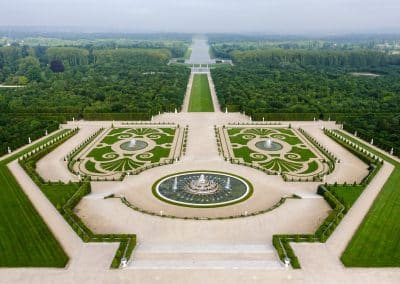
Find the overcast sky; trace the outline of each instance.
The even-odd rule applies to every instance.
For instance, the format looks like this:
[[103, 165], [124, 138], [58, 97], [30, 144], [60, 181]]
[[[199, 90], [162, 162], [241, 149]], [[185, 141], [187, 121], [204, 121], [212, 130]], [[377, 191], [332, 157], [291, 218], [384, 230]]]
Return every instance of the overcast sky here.
[[0, 26], [30, 26], [53, 27], [87, 27], [86, 31], [163, 32], [256, 32], [298, 34], [323, 33], [400, 32], [400, 0], [225, 0], [76, 0], [0, 0]]

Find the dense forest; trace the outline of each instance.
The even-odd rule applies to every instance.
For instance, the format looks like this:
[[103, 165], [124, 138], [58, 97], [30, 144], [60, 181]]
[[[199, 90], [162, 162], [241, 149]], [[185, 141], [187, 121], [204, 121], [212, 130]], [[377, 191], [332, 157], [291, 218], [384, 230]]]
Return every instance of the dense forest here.
[[190, 69], [183, 66], [167, 66], [170, 57], [185, 53], [184, 45], [168, 43], [165, 47], [157, 43], [148, 42], [140, 47], [130, 47], [116, 48], [85, 46], [48, 47], [20, 45], [16, 44], [0, 47], [0, 84], [11, 85], [23, 85], [19, 88], [0, 88], [0, 154], [5, 153], [9, 145], [14, 149], [26, 143], [28, 136], [35, 138], [44, 133], [45, 129], [52, 130], [58, 127], [58, 123], [72, 117], [92, 119], [111, 119], [110, 113], [118, 113], [120, 119], [147, 119], [153, 114], [166, 111], [172, 111], [182, 105]]
[[246, 35], [240, 34], [236, 35], [222, 34], [209, 34], [210, 50], [214, 57], [230, 59], [233, 51], [246, 51], [257, 50], [257, 52], [264, 49], [273, 49], [296, 50], [296, 51], [303, 50], [326, 51], [352, 51], [359, 50], [377, 51], [389, 53], [398, 53], [400, 44], [400, 35], [396, 34], [369, 34], [355, 35], [317, 36], [311, 37], [279, 35], [270, 35], [250, 34]]
[[[346, 129], [368, 140], [374, 137], [375, 143], [387, 150], [394, 148], [396, 154], [400, 155], [400, 53], [393, 49], [399, 41], [398, 37], [383, 38], [369, 37], [309, 39], [273, 37], [210, 35], [211, 51], [215, 57], [232, 59], [234, 66], [212, 69], [212, 75], [222, 109], [226, 107], [231, 111], [244, 111], [255, 119], [279, 120], [302, 119], [311, 120], [315, 117], [322, 119], [334, 119], [344, 123]], [[169, 59], [183, 57], [190, 42], [187, 35], [171, 35], [164, 38], [151, 36], [140, 40], [134, 37], [116, 38], [109, 36], [81, 38], [77, 35], [58, 37], [25, 37], [17, 42], [0, 46], [0, 84], [24, 86], [20, 88], [0, 88], [0, 155], [6, 152], [9, 145], [13, 149], [27, 143], [27, 137], [36, 138], [42, 135], [46, 129], [50, 131], [56, 129], [59, 123], [71, 118], [100, 119], [148, 119], [152, 114], [179, 109], [182, 103], [190, 70], [183, 66], [167, 65]]]
[[221, 107], [234, 111], [243, 111], [259, 120], [263, 118], [280, 120], [321, 118], [326, 120], [330, 117], [344, 123], [346, 129], [353, 132], [357, 131], [359, 135], [369, 140], [374, 137], [375, 142], [388, 151], [394, 146], [396, 154], [400, 154], [400, 123], [399, 119], [400, 107], [400, 56], [387, 54], [375, 51], [357, 50], [352, 51], [292, 50], [275, 49], [269, 49], [240, 51], [234, 50], [229, 52], [229, 57], [234, 61], [235, 67], [219, 68], [211, 70]]

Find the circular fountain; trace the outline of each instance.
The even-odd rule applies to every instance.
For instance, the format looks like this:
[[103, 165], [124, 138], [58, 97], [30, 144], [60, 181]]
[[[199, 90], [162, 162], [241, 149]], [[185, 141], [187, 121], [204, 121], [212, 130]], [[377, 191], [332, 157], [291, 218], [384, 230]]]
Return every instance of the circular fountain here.
[[255, 144], [256, 147], [262, 150], [269, 151], [278, 151], [282, 149], [283, 147], [281, 144], [275, 141], [270, 138], [265, 139], [267, 140], [262, 140], [256, 143]]
[[122, 143], [120, 146], [121, 149], [127, 151], [137, 151], [146, 148], [148, 145], [148, 143], [144, 141], [135, 139], [134, 138], [129, 141]]
[[201, 195], [205, 195], [212, 194], [219, 190], [219, 185], [216, 181], [209, 179], [211, 180], [206, 180], [205, 175], [201, 174], [198, 180], [192, 180], [185, 186], [184, 190], [190, 193]]
[[158, 181], [153, 187], [153, 192], [156, 197], [166, 202], [181, 206], [196, 207], [215, 207], [224, 206], [242, 201], [248, 198], [252, 192], [252, 188], [250, 184], [242, 178], [229, 174], [205, 171], [203, 172], [193, 172], [181, 173], [166, 177]]

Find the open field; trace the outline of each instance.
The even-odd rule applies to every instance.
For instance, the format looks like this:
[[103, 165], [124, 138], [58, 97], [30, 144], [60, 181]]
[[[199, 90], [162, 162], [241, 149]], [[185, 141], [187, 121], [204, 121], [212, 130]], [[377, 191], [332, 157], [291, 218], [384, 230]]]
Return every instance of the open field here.
[[400, 244], [399, 240], [400, 232], [400, 224], [398, 220], [400, 213], [400, 193], [399, 189], [400, 179], [400, 163], [380, 153], [367, 145], [356, 140], [340, 131], [341, 135], [363, 147], [374, 154], [378, 155], [387, 162], [393, 164], [395, 168], [368, 212], [343, 254], [341, 259], [346, 266], [353, 267], [396, 267], [400, 266]]
[[57, 134], [46, 139], [7, 159], [0, 162], [0, 245], [1, 249], [0, 266], [11, 267], [64, 267], [67, 263], [68, 257], [61, 246], [38, 213], [13, 176], [7, 166], [8, 163], [13, 160], [32, 149], [47, 142], [59, 134]]
[[209, 87], [208, 79], [206, 74], [196, 74], [194, 77], [192, 91], [190, 96], [189, 107], [189, 112], [213, 112], [214, 110], [213, 103], [211, 97], [211, 93]]

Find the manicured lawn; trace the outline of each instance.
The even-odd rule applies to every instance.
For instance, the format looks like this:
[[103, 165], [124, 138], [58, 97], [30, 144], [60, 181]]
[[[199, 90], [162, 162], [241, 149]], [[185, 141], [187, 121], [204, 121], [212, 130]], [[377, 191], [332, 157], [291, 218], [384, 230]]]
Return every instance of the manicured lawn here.
[[79, 189], [79, 185], [75, 183], [72, 183], [68, 184], [56, 184], [48, 185], [50, 184], [45, 184], [40, 187], [42, 191], [55, 207], [59, 206], [63, 206], [70, 197]]
[[[4, 161], [0, 162], [0, 267], [64, 267], [68, 261], [68, 257], [45, 223], [8, 169], [6, 164], [37, 146], [35, 145], [24, 151], [20, 154], [14, 156]], [[57, 134], [39, 143], [42, 144], [59, 135]]]
[[329, 190], [334, 193], [334, 194], [337, 198], [346, 208], [347, 209], [351, 208], [351, 207], [358, 198], [365, 188], [365, 186], [355, 185], [339, 185], [335, 186], [329, 186]]
[[214, 110], [207, 75], [205, 74], [194, 74], [193, 84], [191, 92], [188, 111], [191, 112], [213, 112]]
[[381, 154], [368, 146], [353, 139], [342, 132], [338, 132], [343, 136], [356, 143], [361, 144], [366, 149], [387, 161], [395, 165], [395, 169], [381, 190], [378, 196], [344, 252], [341, 258], [345, 266], [354, 267], [400, 267], [400, 224], [399, 220], [400, 214], [400, 164], [394, 160]]

